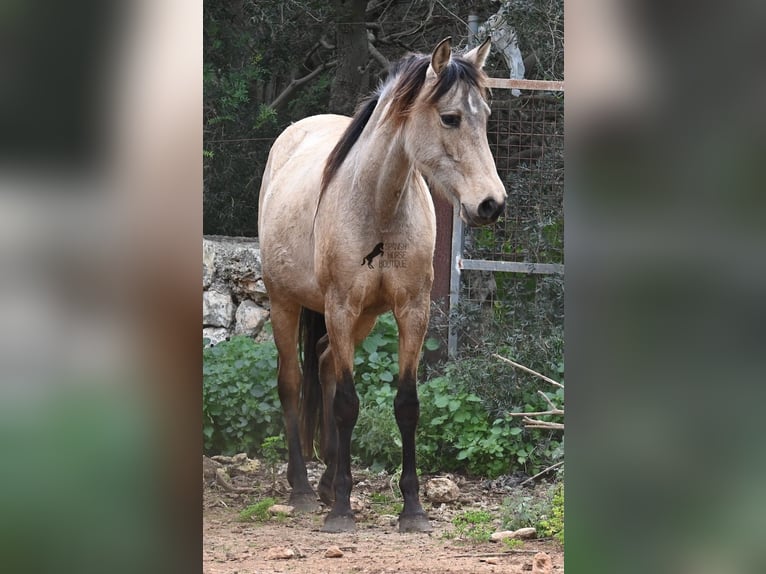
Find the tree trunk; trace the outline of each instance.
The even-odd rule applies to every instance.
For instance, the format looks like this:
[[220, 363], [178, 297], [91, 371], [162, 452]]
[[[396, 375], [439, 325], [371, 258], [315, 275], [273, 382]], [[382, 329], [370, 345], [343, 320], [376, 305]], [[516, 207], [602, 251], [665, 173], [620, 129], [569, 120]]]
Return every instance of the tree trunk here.
[[335, 4], [336, 12], [336, 55], [338, 63], [331, 87], [331, 93], [329, 107], [329, 112], [347, 115], [352, 115], [360, 98], [368, 92], [369, 84], [369, 74], [366, 66], [369, 56], [367, 35], [365, 21], [366, 0], [336, 0]]

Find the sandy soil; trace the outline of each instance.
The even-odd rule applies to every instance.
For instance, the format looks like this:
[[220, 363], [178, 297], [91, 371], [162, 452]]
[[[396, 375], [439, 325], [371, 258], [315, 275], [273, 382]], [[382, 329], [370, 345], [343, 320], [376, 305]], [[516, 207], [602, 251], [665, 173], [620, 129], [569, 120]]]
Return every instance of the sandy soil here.
[[[357, 528], [354, 534], [330, 534], [319, 531], [327, 508], [315, 513], [272, 519], [262, 522], [241, 520], [239, 514], [242, 509], [270, 495], [285, 504], [288, 490], [283, 473], [273, 477], [261, 467], [240, 473], [232, 472], [229, 486], [225, 487], [209, 467], [204, 477], [203, 546], [203, 566], [205, 574], [260, 574], [289, 572], [299, 574], [348, 573], [368, 574], [399, 573], [447, 574], [532, 572], [532, 557], [542, 551], [550, 556], [555, 574], [563, 573], [563, 549], [558, 542], [551, 540], [530, 540], [511, 550], [502, 543], [480, 542], [456, 537], [452, 519], [467, 510], [481, 509], [496, 513], [507, 491], [489, 488], [484, 481], [453, 476], [461, 491], [459, 500], [448, 504], [433, 504], [423, 500], [434, 530], [428, 534], [399, 534], [391, 503], [381, 503], [375, 493], [393, 495], [390, 477], [355, 469], [353, 495], [357, 501]], [[336, 558], [325, 557], [325, 552], [332, 546], [338, 546], [344, 555]], [[274, 554], [286, 551], [292, 558], [274, 559]], [[231, 491], [232, 487], [252, 489], [247, 493]], [[309, 470], [317, 477], [322, 468], [315, 467]], [[421, 477], [422, 485], [428, 477]]]

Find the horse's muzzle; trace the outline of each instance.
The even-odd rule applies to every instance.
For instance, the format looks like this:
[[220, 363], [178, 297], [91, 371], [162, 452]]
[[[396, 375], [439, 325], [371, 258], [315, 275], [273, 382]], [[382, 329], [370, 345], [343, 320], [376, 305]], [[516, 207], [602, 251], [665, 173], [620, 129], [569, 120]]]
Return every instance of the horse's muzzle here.
[[480, 219], [490, 223], [496, 221], [497, 219], [503, 211], [505, 206], [505, 201], [499, 202], [492, 198], [487, 198], [479, 204], [477, 212]]
[[505, 200], [499, 202], [492, 198], [487, 198], [481, 202], [475, 213], [464, 205], [461, 205], [461, 214], [466, 222], [472, 226], [480, 226], [494, 223], [503, 212], [505, 208]]

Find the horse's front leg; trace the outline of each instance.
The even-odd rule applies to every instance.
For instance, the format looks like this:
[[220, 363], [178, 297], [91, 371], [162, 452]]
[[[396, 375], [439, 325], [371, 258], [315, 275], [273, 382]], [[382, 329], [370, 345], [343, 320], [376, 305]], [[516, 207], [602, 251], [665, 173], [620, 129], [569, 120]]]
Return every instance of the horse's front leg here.
[[429, 312], [428, 301], [423, 304], [406, 306], [401, 309], [394, 309], [399, 331], [399, 369], [398, 388], [394, 403], [395, 417], [402, 437], [402, 472], [399, 484], [404, 500], [404, 506], [399, 518], [399, 532], [428, 532], [432, 530], [428, 517], [422, 507], [419, 497], [419, 483], [416, 471], [415, 435], [419, 417], [419, 401], [417, 392], [416, 379], [420, 354], [428, 322]]
[[355, 389], [353, 377], [354, 337], [353, 337], [355, 317], [343, 311], [337, 311], [326, 314], [328, 333], [331, 342], [330, 351], [335, 367], [335, 393], [333, 401], [333, 412], [337, 433], [336, 469], [334, 479], [335, 497], [332, 508], [322, 528], [323, 532], [349, 532], [355, 529], [354, 519], [350, 504], [350, 496], [352, 484], [350, 447], [352, 433], [358, 417], [359, 409], [359, 401]]

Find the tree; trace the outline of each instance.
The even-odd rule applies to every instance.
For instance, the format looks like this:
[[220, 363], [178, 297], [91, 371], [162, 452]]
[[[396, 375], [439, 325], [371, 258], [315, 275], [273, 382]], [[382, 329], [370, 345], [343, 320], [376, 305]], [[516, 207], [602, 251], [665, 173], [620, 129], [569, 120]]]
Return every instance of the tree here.
[[332, 84], [329, 105], [329, 112], [352, 115], [360, 96], [367, 93], [369, 84], [368, 60], [369, 55], [367, 29], [365, 22], [366, 0], [335, 0], [336, 40], [335, 44], [337, 63]]

